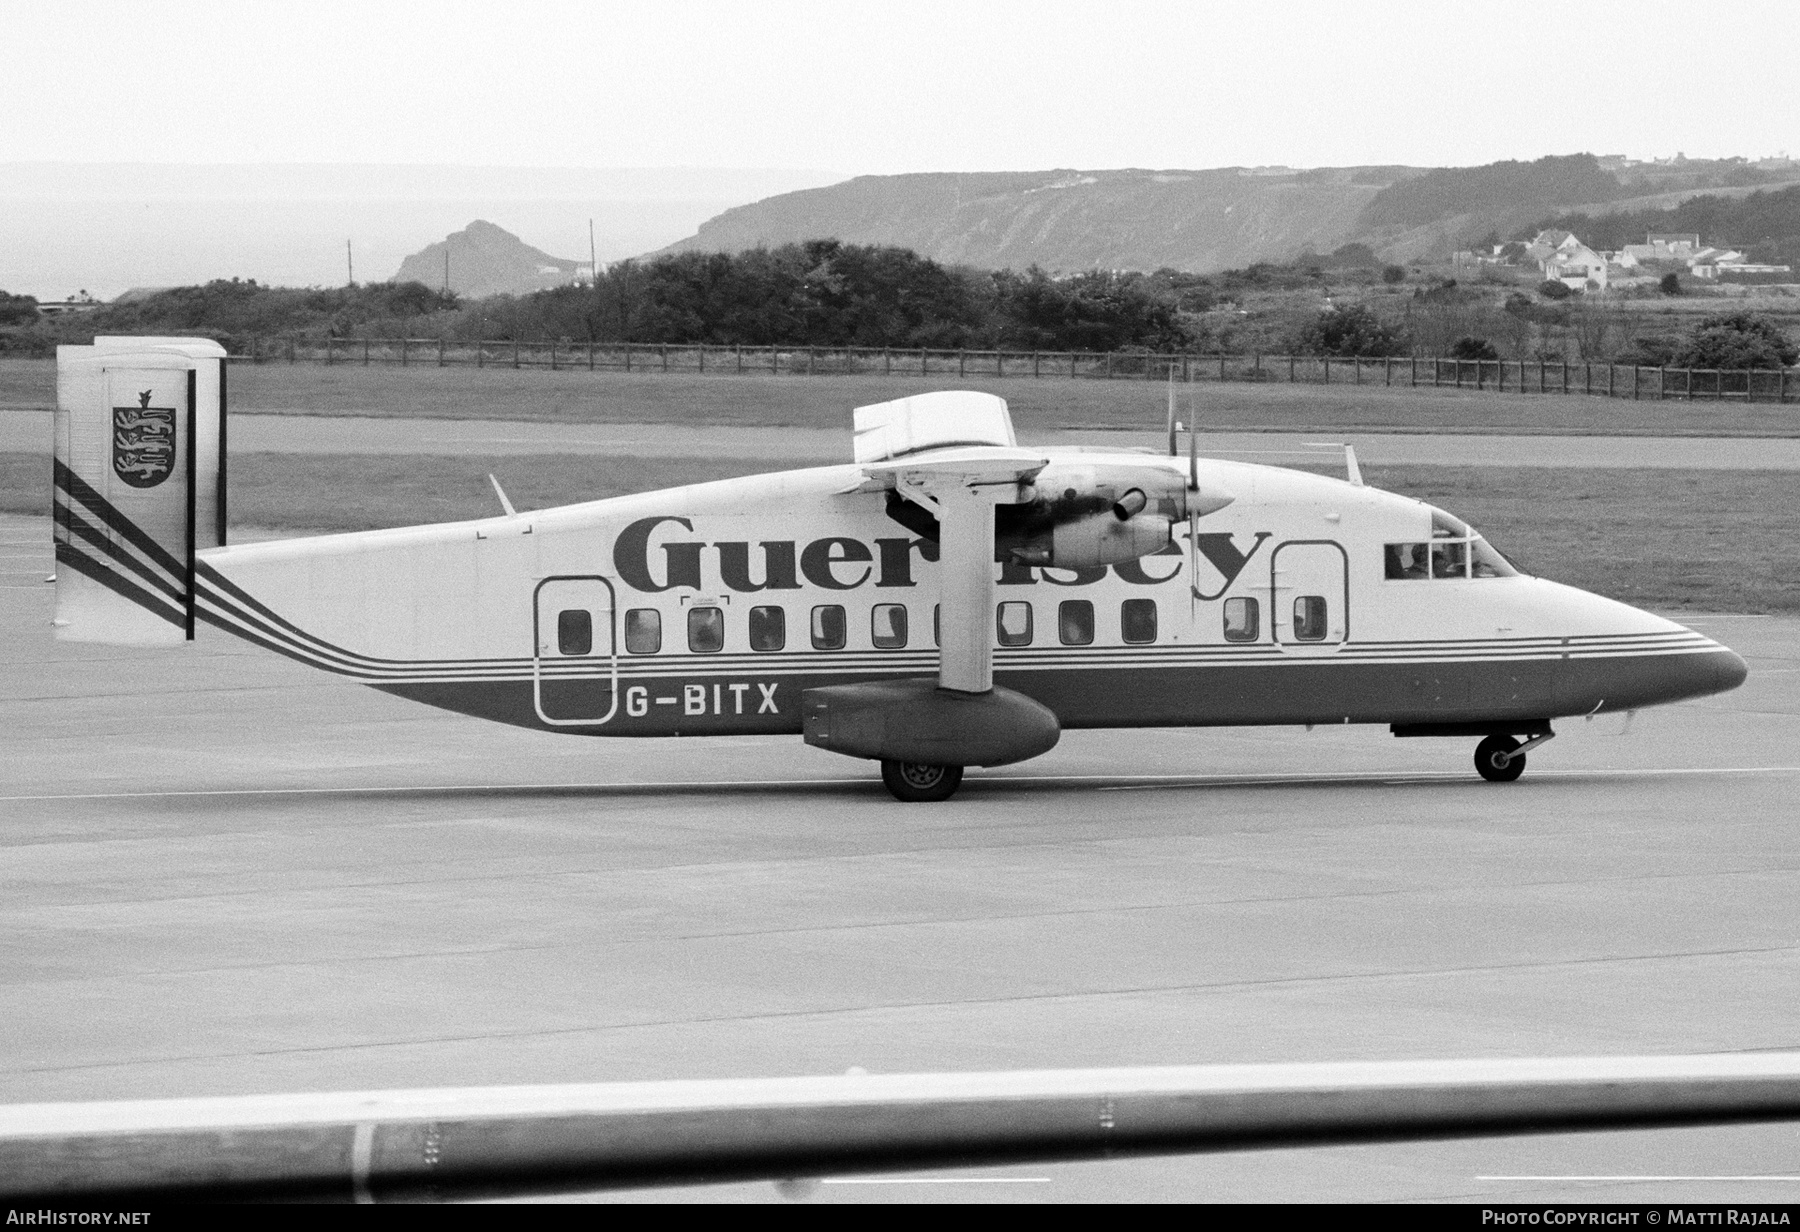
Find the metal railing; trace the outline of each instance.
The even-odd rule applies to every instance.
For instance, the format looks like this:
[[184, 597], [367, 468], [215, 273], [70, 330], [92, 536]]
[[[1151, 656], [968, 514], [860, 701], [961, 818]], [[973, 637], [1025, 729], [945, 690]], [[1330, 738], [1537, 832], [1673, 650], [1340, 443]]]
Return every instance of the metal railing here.
[[1454, 388], [1504, 393], [1597, 396], [1643, 400], [1787, 402], [1800, 399], [1800, 369], [1698, 369], [1552, 360], [1474, 360], [1437, 357], [1345, 357], [1243, 353], [1206, 354], [793, 346], [737, 346], [605, 342], [356, 338], [313, 340], [251, 340], [232, 359], [255, 364], [304, 363], [642, 372], [806, 375], [955, 376], [959, 378], [1122, 379]]
[[255, 1199], [397, 1201], [555, 1193], [632, 1186], [807, 1178], [859, 1172], [1466, 1137], [1800, 1121], [1800, 1053], [1231, 1065], [1132, 1069], [872, 1075], [273, 1095], [138, 1101], [0, 1105], [0, 1196], [13, 1205]]

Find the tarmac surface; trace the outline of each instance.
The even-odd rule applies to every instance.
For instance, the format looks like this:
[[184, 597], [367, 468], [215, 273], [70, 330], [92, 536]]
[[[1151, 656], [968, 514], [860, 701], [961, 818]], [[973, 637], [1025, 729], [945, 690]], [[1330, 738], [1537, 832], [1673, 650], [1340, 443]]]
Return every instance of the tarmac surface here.
[[[550, 424], [503, 420], [392, 418], [311, 415], [237, 414], [230, 421], [231, 453], [521, 455], [554, 453], [634, 457], [738, 457], [801, 467], [852, 459], [850, 430], [654, 424]], [[1281, 465], [1303, 460], [1334, 461], [1341, 453], [1323, 442], [1351, 442], [1365, 464], [1800, 470], [1800, 438], [1428, 434], [1236, 432], [1202, 432], [1198, 449], [1208, 457], [1235, 457]], [[1025, 433], [1026, 445], [1166, 449], [1164, 433], [1076, 428]], [[0, 410], [0, 451], [51, 452], [51, 415], [40, 411]]]
[[[1488, 785], [1473, 775], [1470, 741], [1394, 741], [1381, 729], [1075, 732], [1042, 760], [972, 775], [951, 803], [909, 807], [889, 801], [871, 769], [786, 739], [616, 742], [528, 733], [418, 707], [223, 638], [156, 652], [52, 642], [47, 521], [0, 516], [0, 631], [0, 1102], [627, 1079], [1231, 1062], [1710, 1052], [1800, 1048], [1800, 828], [1800, 620], [1690, 618], [1748, 658], [1752, 676], [1736, 693], [1623, 717], [1565, 722], [1516, 785]], [[1777, 1125], [1237, 1153], [884, 1178], [835, 1178], [810, 1193], [821, 1201], [1335, 1200], [1792, 1202], [1800, 1191], [1800, 1125]], [[781, 1201], [772, 1184], [602, 1195], [610, 1199]]]

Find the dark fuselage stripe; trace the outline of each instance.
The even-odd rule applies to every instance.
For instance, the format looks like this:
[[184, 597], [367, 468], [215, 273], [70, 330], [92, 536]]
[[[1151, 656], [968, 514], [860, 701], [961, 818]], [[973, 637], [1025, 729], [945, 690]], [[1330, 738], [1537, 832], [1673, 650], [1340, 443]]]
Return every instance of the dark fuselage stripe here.
[[140, 587], [103, 563], [64, 543], [55, 544], [55, 558], [60, 568], [66, 566], [85, 576], [154, 614], [179, 626], [185, 625], [185, 613]]
[[54, 486], [86, 507], [108, 527], [123, 536], [155, 563], [175, 577], [184, 577], [186, 569], [182, 562], [129, 519], [123, 515], [103, 496], [58, 459], [54, 464]]
[[149, 565], [142, 562], [124, 546], [111, 538], [66, 506], [58, 508], [60, 525], [67, 531], [69, 538], [63, 541], [63, 545], [76, 552], [81, 550], [76, 540], [82, 541], [107, 558], [124, 566], [144, 581], [177, 603], [185, 603], [185, 597], [177, 585]]

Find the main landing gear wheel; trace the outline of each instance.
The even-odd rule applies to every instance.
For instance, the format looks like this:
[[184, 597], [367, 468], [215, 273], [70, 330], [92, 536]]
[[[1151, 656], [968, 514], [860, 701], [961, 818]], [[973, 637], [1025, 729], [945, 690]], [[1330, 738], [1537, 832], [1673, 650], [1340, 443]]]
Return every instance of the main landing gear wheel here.
[[1518, 779], [1523, 773], [1526, 763], [1526, 754], [1516, 752], [1520, 747], [1520, 743], [1512, 737], [1504, 735], [1491, 735], [1481, 741], [1475, 752], [1474, 761], [1479, 774], [1489, 782], [1509, 782]]
[[882, 760], [882, 776], [885, 786], [896, 799], [903, 802], [935, 802], [947, 799], [955, 792], [963, 778], [963, 767], [958, 765], [931, 765], [893, 760]]

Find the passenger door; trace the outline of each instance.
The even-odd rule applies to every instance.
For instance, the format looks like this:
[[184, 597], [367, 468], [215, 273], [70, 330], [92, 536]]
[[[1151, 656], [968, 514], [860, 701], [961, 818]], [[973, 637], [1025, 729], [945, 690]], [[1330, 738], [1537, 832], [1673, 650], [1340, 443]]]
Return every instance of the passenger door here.
[[544, 723], [561, 726], [596, 725], [609, 721], [617, 709], [617, 672], [613, 592], [609, 582], [600, 576], [560, 576], [541, 580], [534, 592], [533, 692], [537, 715]]
[[1271, 556], [1271, 630], [1277, 644], [1286, 652], [1297, 654], [1332, 653], [1348, 639], [1348, 555], [1339, 543], [1328, 540], [1282, 542]]

